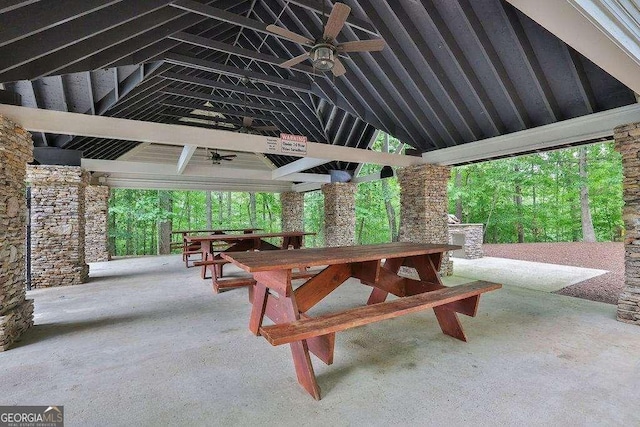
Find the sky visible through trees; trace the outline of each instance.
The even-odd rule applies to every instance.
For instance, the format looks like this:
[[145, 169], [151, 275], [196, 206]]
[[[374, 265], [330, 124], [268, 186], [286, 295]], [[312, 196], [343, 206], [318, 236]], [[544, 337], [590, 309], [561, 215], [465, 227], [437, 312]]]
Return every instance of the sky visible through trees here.
[[[618, 241], [623, 234], [622, 209], [622, 170], [620, 156], [614, 151], [612, 142], [547, 152], [457, 167], [453, 167], [449, 184], [449, 211], [465, 223], [482, 223], [485, 227], [485, 243], [495, 243], [585, 241]], [[208, 228], [240, 228], [249, 226], [267, 231], [280, 231], [281, 206], [278, 194], [189, 191], [171, 191], [112, 189], [110, 203], [110, 250], [115, 256], [157, 254], [159, 228], [163, 222], [170, 221], [173, 230]], [[356, 199], [356, 239], [358, 244], [389, 242], [397, 239], [399, 227], [399, 184], [394, 176], [387, 180], [359, 183]], [[323, 196], [319, 190], [305, 194], [305, 230], [319, 233], [306, 238], [305, 246], [322, 246]], [[365, 176], [380, 170], [380, 166], [364, 165], [358, 176]], [[383, 151], [385, 144], [382, 132], [372, 149]], [[393, 138], [388, 139], [389, 152], [394, 152], [401, 143]], [[593, 234], [588, 228], [592, 222]]]

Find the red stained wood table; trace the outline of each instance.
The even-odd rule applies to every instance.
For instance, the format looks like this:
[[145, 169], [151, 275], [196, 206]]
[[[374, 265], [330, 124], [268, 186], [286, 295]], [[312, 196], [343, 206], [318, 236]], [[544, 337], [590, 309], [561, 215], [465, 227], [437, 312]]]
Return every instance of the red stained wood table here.
[[[315, 235], [315, 233], [307, 232], [294, 231], [292, 232], [256, 233], [238, 234], [214, 234], [206, 236], [186, 236], [185, 238], [188, 244], [200, 244], [203, 261], [216, 260], [221, 260], [221, 254], [225, 253], [255, 251], [267, 251], [292, 248], [297, 249], [301, 248], [303, 244], [303, 238], [307, 235]], [[206, 279], [206, 271], [210, 270], [213, 276], [223, 277], [223, 264], [202, 265], [202, 277]], [[230, 246], [222, 251], [214, 252], [213, 247], [213, 243], [225, 243]], [[282, 238], [281, 244], [277, 246], [264, 240], [268, 238]]]
[[[438, 273], [443, 253], [461, 248], [459, 246], [409, 243], [391, 243], [386, 244], [327, 248], [300, 249], [295, 251], [240, 252], [220, 254], [224, 259], [253, 274], [255, 285], [251, 288], [252, 306], [249, 328], [254, 335], [262, 335], [273, 345], [290, 344], [298, 381], [315, 399], [320, 399], [320, 391], [310, 359], [310, 351], [326, 364], [332, 364], [336, 332], [422, 310], [432, 308], [443, 332], [455, 338], [467, 341], [456, 313], [475, 316], [481, 293], [501, 288], [499, 284], [477, 282], [448, 288], [442, 284]], [[373, 287], [366, 306], [317, 317], [310, 317], [305, 313], [351, 277], [359, 279], [362, 284]], [[327, 266], [294, 290], [292, 286], [292, 270], [316, 266]], [[415, 280], [397, 275], [401, 266], [415, 267], [420, 279]], [[270, 318], [274, 325], [263, 325], [264, 317]], [[385, 302], [389, 293], [400, 298]]]
[[203, 254], [202, 242], [195, 242], [191, 243], [187, 241], [187, 237], [199, 234], [206, 233], [209, 235], [213, 235], [226, 234], [236, 232], [241, 232], [244, 234], [248, 234], [263, 230], [259, 228], [236, 228], [234, 229], [212, 229], [190, 230], [180, 230], [172, 231], [171, 234], [178, 234], [182, 235], [182, 250], [183, 260], [185, 263], [186, 267], [189, 267], [189, 257], [193, 254]]

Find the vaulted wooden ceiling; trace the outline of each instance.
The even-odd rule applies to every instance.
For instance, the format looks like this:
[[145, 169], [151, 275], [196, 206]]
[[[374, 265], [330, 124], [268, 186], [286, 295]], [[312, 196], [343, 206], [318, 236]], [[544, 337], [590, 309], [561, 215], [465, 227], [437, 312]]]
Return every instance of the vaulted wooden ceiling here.
[[[266, 26], [273, 23], [313, 39], [322, 32], [323, 11], [328, 13], [333, 2], [320, 0], [200, 0], [4, 0], [0, 2], [0, 81], [6, 91], [19, 93], [24, 106], [149, 121], [218, 128], [221, 121], [238, 126], [245, 114], [255, 118], [255, 125], [275, 125], [283, 132], [304, 135], [313, 141], [367, 149], [377, 128], [422, 152], [455, 146], [635, 103], [633, 91], [503, 0], [344, 0], [353, 10], [337, 42], [383, 38], [388, 45], [382, 52], [346, 54], [342, 60], [348, 72], [342, 78], [316, 72], [306, 62], [294, 69], [283, 69], [277, 64], [305, 52], [301, 46], [267, 32]], [[86, 158], [117, 159], [139, 143], [40, 133], [34, 136], [36, 145], [83, 150]], [[335, 162], [313, 168], [312, 172], [322, 173], [330, 169], [355, 169], [356, 163]], [[275, 166], [285, 165], [296, 158], [269, 155]]]

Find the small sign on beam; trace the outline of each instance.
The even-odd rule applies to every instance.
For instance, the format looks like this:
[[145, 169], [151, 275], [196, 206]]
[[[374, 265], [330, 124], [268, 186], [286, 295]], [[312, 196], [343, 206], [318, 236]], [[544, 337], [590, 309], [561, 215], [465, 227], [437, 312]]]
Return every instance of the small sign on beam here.
[[302, 156], [307, 156], [307, 137], [305, 136], [288, 134], [281, 133], [279, 138], [275, 138], [267, 137], [266, 141], [268, 153], [289, 155]]
[[282, 154], [286, 154], [301, 155], [303, 156], [307, 154], [307, 137], [305, 136], [288, 134], [280, 133], [281, 145], [281, 150]]

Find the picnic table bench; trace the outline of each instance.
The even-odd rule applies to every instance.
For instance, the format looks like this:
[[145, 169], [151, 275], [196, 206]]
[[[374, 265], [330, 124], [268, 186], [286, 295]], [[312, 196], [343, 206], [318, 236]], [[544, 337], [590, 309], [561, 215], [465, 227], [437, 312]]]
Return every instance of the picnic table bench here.
[[[247, 286], [251, 286], [255, 283], [250, 275], [239, 278], [224, 278], [223, 273], [223, 266], [230, 262], [221, 257], [221, 253], [230, 253], [250, 251], [269, 251], [288, 248], [299, 249], [302, 245], [304, 235], [312, 235], [316, 233], [295, 231], [291, 232], [256, 233], [238, 234], [216, 234], [205, 236], [185, 236], [187, 243], [199, 244], [202, 255], [201, 261], [195, 262], [194, 265], [202, 267], [201, 278], [207, 279], [207, 271], [211, 271], [212, 286], [215, 293], [223, 289]], [[281, 244], [278, 246], [263, 240], [269, 238], [282, 238]], [[213, 247], [215, 243], [222, 243], [227, 247], [221, 251], [214, 252]], [[297, 272], [297, 277], [307, 277], [304, 270]]]
[[187, 242], [187, 236], [190, 236], [203, 233], [215, 235], [224, 234], [235, 232], [241, 232], [244, 234], [248, 234], [263, 230], [259, 228], [229, 228], [227, 229], [206, 229], [184, 230], [176, 230], [171, 232], [172, 235], [181, 235], [182, 239], [181, 242], [174, 242], [170, 244], [170, 248], [173, 249], [182, 248], [182, 256], [186, 267], [189, 268], [190, 255], [201, 255], [203, 253], [200, 242]]
[[[391, 243], [387, 244], [261, 252], [221, 253], [222, 258], [253, 274], [254, 283], [251, 294], [252, 306], [249, 328], [253, 334], [262, 336], [273, 345], [289, 344], [298, 380], [304, 389], [316, 399], [321, 398], [310, 357], [311, 352], [326, 364], [332, 364], [336, 332], [432, 308], [443, 333], [463, 341], [467, 340], [457, 315], [476, 316], [480, 294], [501, 288], [500, 284], [478, 281], [448, 288], [442, 284], [438, 273], [443, 253], [461, 248], [459, 246], [409, 243]], [[307, 312], [351, 277], [359, 279], [361, 283], [373, 287], [366, 306], [314, 317], [309, 316]], [[292, 286], [293, 268], [327, 266], [296, 289]], [[419, 280], [397, 275], [402, 265], [413, 268], [418, 272]], [[265, 317], [273, 321], [273, 325], [263, 325]], [[386, 301], [388, 294], [396, 295], [397, 299]]]

